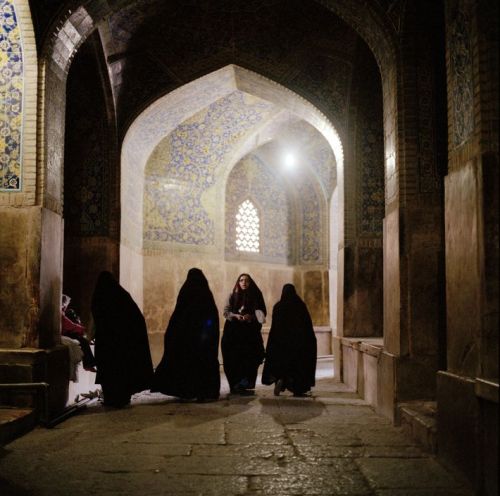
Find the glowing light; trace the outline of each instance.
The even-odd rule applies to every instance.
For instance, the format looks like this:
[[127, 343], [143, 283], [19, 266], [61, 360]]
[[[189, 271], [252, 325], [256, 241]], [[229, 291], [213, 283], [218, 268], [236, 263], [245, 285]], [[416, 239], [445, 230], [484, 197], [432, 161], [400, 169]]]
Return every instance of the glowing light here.
[[286, 154], [284, 158], [284, 163], [287, 168], [289, 168], [289, 169], [294, 167], [296, 163], [296, 159], [295, 155], [289, 152], [289, 153]]

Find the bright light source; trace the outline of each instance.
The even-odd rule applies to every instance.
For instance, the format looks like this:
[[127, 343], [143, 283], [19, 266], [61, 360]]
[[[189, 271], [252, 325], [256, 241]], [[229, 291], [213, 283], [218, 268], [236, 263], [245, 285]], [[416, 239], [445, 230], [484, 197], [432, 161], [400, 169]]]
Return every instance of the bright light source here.
[[284, 158], [284, 163], [287, 168], [292, 168], [294, 167], [296, 163], [296, 159], [294, 155], [291, 153], [287, 153]]

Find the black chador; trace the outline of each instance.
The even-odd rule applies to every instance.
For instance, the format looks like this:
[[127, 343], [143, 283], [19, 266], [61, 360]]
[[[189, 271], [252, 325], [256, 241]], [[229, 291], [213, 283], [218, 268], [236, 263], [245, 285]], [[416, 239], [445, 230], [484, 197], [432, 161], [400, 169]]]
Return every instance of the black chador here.
[[272, 322], [266, 349], [266, 357], [262, 377], [262, 383], [266, 385], [276, 384], [274, 392], [277, 395], [286, 388], [298, 396], [305, 395], [315, 384], [315, 376], [317, 352], [317, 345], [311, 318], [306, 305], [297, 294], [295, 288], [291, 283], [283, 286], [281, 300], [273, 307]]
[[164, 339], [164, 355], [155, 372], [151, 391], [158, 391], [164, 394], [184, 399], [196, 399], [200, 401], [218, 399], [220, 388], [220, 377], [218, 357], [219, 333], [219, 320], [218, 311], [206, 277], [200, 269], [193, 268], [188, 271], [187, 278], [180, 290], [174, 311], [167, 327]]
[[104, 398], [104, 404], [116, 407], [121, 407], [128, 404], [132, 394], [149, 389], [153, 371], [145, 320], [139, 308], [129, 293], [119, 285], [111, 273], [105, 271], [99, 275], [92, 299], [92, 310], [95, 326], [95, 356], [98, 370], [95, 382], [101, 384]]
[[262, 323], [266, 314], [266, 309], [263, 296], [259, 288], [248, 274], [241, 274], [238, 279], [230, 296], [229, 301], [224, 311], [224, 316], [226, 320], [221, 344], [224, 369], [232, 393], [245, 394], [250, 394], [255, 385], [258, 367], [262, 363], [264, 356], [264, 347], [261, 333]]

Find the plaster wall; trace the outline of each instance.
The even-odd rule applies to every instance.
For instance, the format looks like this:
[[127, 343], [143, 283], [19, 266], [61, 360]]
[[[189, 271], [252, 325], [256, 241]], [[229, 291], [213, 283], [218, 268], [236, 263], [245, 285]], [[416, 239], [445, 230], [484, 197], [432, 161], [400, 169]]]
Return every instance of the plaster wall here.
[[[314, 325], [319, 327], [317, 332], [318, 348], [318, 355], [327, 355], [331, 354], [330, 331], [324, 316], [324, 301], [328, 302], [328, 280], [322, 275], [328, 271], [317, 270], [311, 271], [296, 267], [240, 261], [236, 263], [219, 260], [204, 254], [177, 253], [146, 254], [143, 259], [144, 281], [144, 289], [143, 310], [147, 324], [154, 365], [158, 363], [163, 352], [163, 336], [174, 309], [178, 293], [190, 268], [199, 267], [207, 277], [219, 311], [221, 333], [224, 323], [222, 313], [239, 273], [248, 272], [256, 282], [264, 295], [268, 316], [263, 332], [265, 338], [272, 323], [272, 307], [280, 298], [283, 285], [287, 283], [295, 283], [298, 292], [308, 305]], [[122, 271], [122, 284], [130, 291], [135, 282], [129, 277], [125, 278]], [[131, 263], [140, 263], [139, 256], [134, 254]], [[125, 252], [122, 247], [122, 257]], [[126, 280], [131, 287], [127, 287]], [[126, 266], [130, 265], [127, 261]]]
[[143, 272], [143, 255], [123, 244], [120, 244], [120, 261], [119, 282], [131, 295], [139, 307], [144, 311], [143, 282], [142, 276]]

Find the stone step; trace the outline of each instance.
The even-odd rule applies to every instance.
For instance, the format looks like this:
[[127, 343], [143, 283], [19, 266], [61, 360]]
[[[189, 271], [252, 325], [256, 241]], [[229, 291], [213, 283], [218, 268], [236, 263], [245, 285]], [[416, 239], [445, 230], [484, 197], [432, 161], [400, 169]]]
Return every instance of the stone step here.
[[437, 450], [436, 419], [436, 413], [437, 405], [435, 401], [410, 401], [412, 402], [400, 403], [398, 406], [400, 425], [408, 435], [424, 449], [428, 452], [435, 454]]
[[33, 429], [37, 421], [36, 415], [34, 410], [29, 408], [0, 407], [0, 446], [3, 446]]

